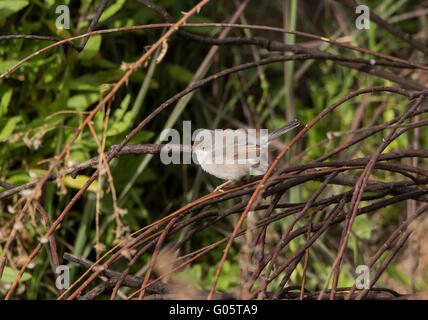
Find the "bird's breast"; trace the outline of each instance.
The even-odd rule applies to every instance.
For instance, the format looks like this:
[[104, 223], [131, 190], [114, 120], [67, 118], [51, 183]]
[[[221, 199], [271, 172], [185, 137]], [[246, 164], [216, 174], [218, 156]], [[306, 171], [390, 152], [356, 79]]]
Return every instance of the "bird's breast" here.
[[249, 174], [249, 164], [219, 164], [207, 163], [201, 162], [200, 164], [203, 170], [221, 179], [230, 180], [237, 180], [244, 176]]

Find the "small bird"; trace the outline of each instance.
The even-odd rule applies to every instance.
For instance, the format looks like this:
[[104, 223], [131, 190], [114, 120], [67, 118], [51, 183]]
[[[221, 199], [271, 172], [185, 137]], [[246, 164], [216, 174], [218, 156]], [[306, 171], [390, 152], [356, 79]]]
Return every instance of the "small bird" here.
[[258, 137], [250, 130], [237, 129], [215, 130], [202, 129], [196, 135], [192, 150], [195, 154], [198, 162], [203, 170], [221, 179], [228, 180], [219, 186], [213, 191], [222, 191], [222, 188], [234, 180], [238, 180], [245, 176], [263, 174], [267, 171], [268, 165], [267, 148], [269, 143], [285, 133], [301, 125], [297, 120], [293, 120], [275, 131], [264, 137], [262, 135]]

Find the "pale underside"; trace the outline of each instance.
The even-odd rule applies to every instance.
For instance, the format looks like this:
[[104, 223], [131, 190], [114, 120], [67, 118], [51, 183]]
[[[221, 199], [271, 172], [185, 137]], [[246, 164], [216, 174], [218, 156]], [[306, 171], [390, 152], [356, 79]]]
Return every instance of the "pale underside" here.
[[210, 152], [199, 150], [196, 154], [199, 162], [203, 170], [221, 179], [230, 180], [237, 180], [249, 175], [258, 175], [263, 174], [266, 172], [268, 165], [267, 159], [260, 157], [260, 151], [259, 146], [248, 146], [235, 145], [235, 148], [230, 151], [230, 154], [227, 154], [226, 150], [219, 150], [215, 149]]

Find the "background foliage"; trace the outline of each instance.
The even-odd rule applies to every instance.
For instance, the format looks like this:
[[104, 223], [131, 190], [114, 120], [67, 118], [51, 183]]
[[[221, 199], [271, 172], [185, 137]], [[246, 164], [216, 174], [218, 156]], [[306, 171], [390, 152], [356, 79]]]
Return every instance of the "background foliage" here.
[[[68, 46], [59, 46], [30, 60], [0, 82], [0, 179], [14, 185], [24, 184], [46, 173], [50, 159], [59, 153], [90, 110], [101, 100], [112, 86], [164, 31], [159, 28], [92, 36], [81, 53]], [[163, 112], [146, 126], [130, 143], [156, 143], [164, 126], [182, 130], [182, 120], [192, 120], [192, 129], [249, 127], [274, 129], [286, 123], [292, 115], [305, 125], [325, 108], [352, 91], [371, 86], [389, 86], [394, 84], [385, 79], [342, 66], [330, 60], [309, 60], [289, 63], [285, 72], [283, 63], [276, 63], [236, 73], [217, 80], [196, 91], [188, 101], [183, 100]], [[219, 184], [220, 180], [203, 172], [195, 165], [163, 165], [157, 155], [130, 155], [114, 159], [110, 165], [118, 202], [115, 208], [107, 175], [95, 182], [72, 209], [56, 232], [59, 257], [65, 252], [93, 260], [128, 234], [159, 219], [210, 192]], [[93, 126], [100, 140], [106, 135], [106, 149], [121, 142], [129, 132], [159, 105], [189, 84], [211, 47], [173, 35], [168, 41], [168, 49], [161, 63], [156, 64], [153, 57], [144, 67], [134, 72], [127, 84], [119, 89], [111, 103], [107, 129], [104, 122], [107, 106], [94, 117]], [[293, 7], [294, 1], [251, 1], [236, 23], [273, 26], [302, 31], [342, 41], [377, 52], [421, 61], [423, 57], [404, 42], [372, 23], [369, 30], [355, 30], [354, 14], [334, 1], [304, 1]], [[102, 1], [2, 0], [0, 4], [0, 34], [45, 35], [66, 38], [85, 32]], [[291, 163], [306, 163], [341, 145], [346, 139], [361, 104], [365, 104], [360, 126], [369, 124], [380, 103], [387, 103], [378, 123], [389, 121], [407, 110], [406, 98], [381, 93], [353, 98], [330, 114], [293, 147], [287, 161]], [[341, 287], [351, 286], [355, 280], [355, 266], [364, 263], [386, 236], [406, 215], [407, 208], [405, 202], [356, 218], [339, 281]], [[418, 265], [407, 252], [390, 264], [379, 283], [404, 293], [428, 290], [428, 250], [425, 243], [415, 237], [420, 252]], [[368, 1], [371, 9], [398, 28], [425, 42], [427, 29], [426, 14], [406, 15], [427, 9], [427, 2], [402, 0], [398, 1]], [[5, 293], [36, 242], [47, 230], [38, 214], [30, 210], [19, 229], [19, 233], [0, 284], [0, 290]], [[49, 250], [43, 250], [33, 261], [22, 278], [16, 297], [51, 299], [58, 297]], [[137, 1], [110, 1], [97, 29], [114, 28], [165, 22], [161, 16]], [[321, 289], [336, 254], [341, 229], [337, 226], [319, 240], [310, 252], [310, 265], [306, 286], [311, 290]], [[69, 176], [46, 183], [41, 200], [51, 220], [57, 217], [94, 171], [90, 167], [73, 179]], [[208, 75], [239, 64], [266, 57], [269, 53], [265, 50], [250, 46], [220, 46], [202, 71]], [[222, 251], [216, 249], [175, 275], [187, 279], [198, 289], [209, 291]], [[0, 41], [0, 73], [51, 42], [41, 40], [14, 39]], [[218, 291], [233, 292], [239, 287], [242, 264], [241, 241], [235, 241], [217, 286]], [[237, 217], [232, 216], [195, 235], [182, 249], [182, 255], [221, 239], [233, 230]], [[241, 1], [216, 0], [211, 2], [188, 21], [192, 23], [228, 21]], [[14, 217], [22, 207], [25, 191], [0, 201], [0, 251], [14, 225]], [[72, 166], [97, 155], [97, 142], [87, 127], [78, 137], [62, 165]], [[371, 56], [318, 41], [287, 36], [288, 43], [297, 42], [311, 48], [320, 48], [331, 53], [367, 58]], [[160, 0], [155, 4], [166, 9], [177, 22], [197, 2], [189, 0]], [[285, 198], [289, 203], [305, 202], [320, 186], [320, 182], [311, 181], [286, 193]], [[386, 134], [381, 132], [346, 153], [343, 157], [356, 158], [372, 154]], [[292, 218], [287, 217], [270, 226], [266, 241], [268, 249], [274, 246]], [[57, 29], [55, 7], [60, 4], [69, 5], [71, 15], [71, 29]], [[261, 36], [280, 41], [285, 40], [281, 33], [232, 29], [228, 36]], [[384, 152], [408, 149], [413, 134], [405, 134], [394, 141]], [[185, 29], [200, 35], [217, 37], [222, 29], [211, 27]], [[372, 174], [384, 182], [397, 180], [397, 173], [377, 171]], [[132, 269], [133, 273], [143, 272], [150, 260], [150, 255], [144, 255]], [[419, 132], [418, 149], [428, 149], [427, 131], [426, 126]], [[302, 237], [290, 242], [288, 255], [292, 255], [306, 240]], [[290, 278], [290, 285], [301, 283], [302, 266], [298, 266]], [[408, 78], [426, 84], [426, 75], [407, 72]], [[239, 198], [215, 204], [220, 211], [231, 207]], [[186, 234], [185, 229], [167, 241], [178, 242]], [[71, 264], [73, 281], [80, 273], [78, 265]], [[115, 270], [122, 271], [126, 265], [126, 259], [115, 265]], [[427, 162], [424, 158], [419, 165], [427, 170]], [[272, 153], [277, 154], [289, 136]], [[427, 223], [419, 225], [422, 235]], [[269, 285], [273, 291], [280, 282]], [[290, 10], [283, 10], [287, 2]]]

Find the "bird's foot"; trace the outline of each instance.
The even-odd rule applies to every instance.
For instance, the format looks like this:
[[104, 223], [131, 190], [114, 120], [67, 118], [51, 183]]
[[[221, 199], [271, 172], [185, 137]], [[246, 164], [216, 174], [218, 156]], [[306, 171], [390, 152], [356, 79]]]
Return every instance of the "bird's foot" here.
[[229, 180], [224, 183], [216, 187], [213, 192], [218, 192], [216, 191], [223, 193], [224, 193], [223, 187], [224, 187], [229, 184], [232, 183], [232, 180]]

